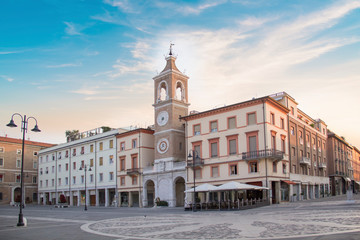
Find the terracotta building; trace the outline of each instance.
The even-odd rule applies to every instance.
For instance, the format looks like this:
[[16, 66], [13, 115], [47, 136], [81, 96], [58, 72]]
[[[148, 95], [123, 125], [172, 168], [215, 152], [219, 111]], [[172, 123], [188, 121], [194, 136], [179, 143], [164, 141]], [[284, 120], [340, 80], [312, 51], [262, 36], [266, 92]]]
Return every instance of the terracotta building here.
[[[20, 202], [20, 197], [21, 189], [20, 185], [21, 177], [22, 143], [22, 139], [17, 139], [5, 137], [0, 137], [0, 204], [15, 204], [16, 202]], [[52, 144], [31, 141], [25, 140], [24, 165], [24, 199], [25, 203], [37, 203], [38, 197], [38, 152], [42, 149], [53, 146]]]

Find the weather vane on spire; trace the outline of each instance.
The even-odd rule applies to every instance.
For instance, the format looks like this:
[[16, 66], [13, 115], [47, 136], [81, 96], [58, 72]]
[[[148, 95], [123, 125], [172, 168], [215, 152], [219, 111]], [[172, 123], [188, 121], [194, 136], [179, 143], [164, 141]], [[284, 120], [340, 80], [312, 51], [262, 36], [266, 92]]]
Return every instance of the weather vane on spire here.
[[170, 43], [170, 47], [169, 51], [170, 49], [169, 56], [172, 56], [173, 55], [172, 50], [172, 46], [175, 45], [175, 43], [174, 45], [171, 41]]

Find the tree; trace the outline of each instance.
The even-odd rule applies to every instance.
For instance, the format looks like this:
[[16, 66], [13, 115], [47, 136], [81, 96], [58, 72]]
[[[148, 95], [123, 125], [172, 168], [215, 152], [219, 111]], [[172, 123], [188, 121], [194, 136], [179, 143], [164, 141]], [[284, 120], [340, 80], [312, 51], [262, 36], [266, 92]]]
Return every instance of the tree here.
[[68, 142], [73, 141], [79, 139], [80, 135], [79, 134], [79, 130], [71, 130], [73, 131], [67, 130], [65, 133], [67, 141]]

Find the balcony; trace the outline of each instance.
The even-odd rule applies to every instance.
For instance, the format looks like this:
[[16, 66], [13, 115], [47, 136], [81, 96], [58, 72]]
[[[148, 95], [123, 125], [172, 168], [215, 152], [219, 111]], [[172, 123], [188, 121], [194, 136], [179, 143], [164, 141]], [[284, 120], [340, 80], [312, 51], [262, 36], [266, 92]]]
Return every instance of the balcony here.
[[130, 168], [132, 169], [127, 169], [126, 171], [128, 176], [129, 175], [139, 175], [140, 173], [140, 168]]
[[349, 165], [348, 168], [348, 170], [353, 170], [353, 167]]
[[324, 162], [320, 162], [319, 164], [319, 168], [326, 168], [327, 166], [328, 165]]
[[195, 164], [192, 159], [187, 161], [187, 166], [190, 167], [196, 167], [203, 166], [204, 164], [204, 160], [200, 158], [196, 158], [195, 160]]
[[311, 165], [311, 160], [310, 159], [306, 157], [302, 157], [300, 160], [300, 164], [309, 165]]
[[282, 151], [270, 149], [266, 149], [266, 150], [253, 151], [249, 152], [243, 152], [242, 155], [242, 160], [249, 160], [266, 159], [264, 158], [270, 159], [275, 161], [282, 160], [284, 156], [284, 154]]

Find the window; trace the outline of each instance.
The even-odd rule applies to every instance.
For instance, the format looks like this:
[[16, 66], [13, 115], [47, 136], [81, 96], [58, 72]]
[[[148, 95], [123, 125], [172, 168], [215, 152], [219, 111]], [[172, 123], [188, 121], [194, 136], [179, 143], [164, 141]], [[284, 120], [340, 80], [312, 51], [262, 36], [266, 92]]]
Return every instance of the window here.
[[125, 171], [125, 157], [121, 157], [123, 158], [120, 158], [120, 171]]
[[303, 132], [301, 131], [299, 131], [299, 141], [302, 146], [303, 144]]
[[211, 132], [217, 132], [218, 130], [218, 125], [217, 121], [214, 121], [210, 122], [210, 128]]
[[211, 167], [211, 177], [215, 178], [218, 177], [219, 177], [219, 167], [217, 166], [213, 166], [215, 167]]
[[44, 174], [43, 173], [43, 171], [41, 167], [40, 169], [40, 175]]
[[84, 146], [82, 146], [81, 149], [81, 154], [84, 154], [85, 150], [84, 151]]
[[285, 140], [283, 137], [281, 140], [281, 150], [284, 154], [285, 152]]
[[55, 156], [56, 155], [52, 154], [52, 160], [55, 161]]
[[195, 168], [195, 179], [201, 179], [202, 175], [201, 177], [201, 168], [197, 168], [196, 170]]
[[218, 157], [219, 143], [218, 145], [219, 140], [218, 137], [217, 139], [213, 139], [209, 140], [210, 148], [210, 157]]
[[90, 167], [93, 167], [94, 165], [94, 159], [90, 159]]
[[303, 157], [303, 150], [300, 150], [300, 157]]
[[21, 155], [21, 149], [17, 149], [16, 154]]
[[124, 151], [125, 149], [125, 142], [121, 142], [120, 145], [120, 151]]
[[[37, 161], [33, 161], [33, 169], [37, 169]], [[0, 163], [0, 165], [1, 165], [1, 164]]]
[[280, 125], [281, 129], [285, 129], [284, 119], [282, 118], [280, 118]]
[[68, 177], [65, 177], [65, 185], [68, 185], [69, 184], [68, 179]]
[[17, 159], [16, 162], [16, 168], [21, 168], [21, 159]]
[[103, 157], [100, 157], [99, 160], [99, 166], [103, 166]]
[[68, 154], [69, 154], [68, 150], [66, 150], [65, 157], [66, 158], [68, 158]]
[[120, 179], [120, 183], [122, 187], [123, 186], [125, 185], [125, 178], [123, 175]]
[[76, 156], [76, 149], [73, 149], [73, 156]]
[[4, 147], [0, 147], [0, 153], [4, 153], [5, 151]]
[[249, 165], [250, 173], [254, 173], [258, 172], [258, 166], [257, 162], [250, 162]]
[[4, 165], [4, 158], [0, 158], [0, 166], [3, 167]]
[[135, 185], [137, 184], [137, 176], [132, 176], [132, 184]]
[[273, 135], [271, 137], [271, 144], [272, 150], [276, 150], [276, 137], [277, 136]]
[[286, 164], [284, 162], [282, 165], [283, 170], [282, 168], [283, 175], [284, 174], [286, 174]]
[[61, 164], [59, 164], [58, 167], [58, 172], [61, 172]]
[[103, 173], [99, 173], [99, 182], [102, 182], [103, 180]]
[[66, 170], [67, 172], [69, 169], [69, 164], [67, 162], [65, 166]]
[[56, 172], [55, 171], [55, 166], [52, 166], [52, 173]]
[[113, 172], [109, 172], [109, 181], [113, 181], [114, 179], [114, 173]]
[[295, 156], [296, 155], [296, 151], [295, 147], [292, 147], [292, 156]]
[[252, 125], [256, 124], [256, 113], [248, 113], [247, 116], [247, 125]]
[[92, 143], [90, 146], [90, 152], [92, 153], [94, 150], [94, 145]]
[[228, 119], [228, 129], [232, 129], [236, 128], [236, 118], [235, 117], [231, 117], [229, 118]]
[[81, 182], [83, 185], [84, 181], [84, 175], [81, 175]]
[[291, 107], [291, 114], [294, 115], [295, 114], [294, 111], [294, 107]]
[[83, 159], [81, 162], [81, 166], [79, 167], [84, 168], [85, 164]]
[[94, 179], [94, 175], [92, 174], [90, 174], [90, 183], [93, 183]]
[[109, 143], [109, 148], [113, 148], [113, 140], [110, 140]]
[[295, 135], [294, 127], [291, 127], [290, 130], [291, 135]]
[[274, 113], [270, 113], [270, 123], [273, 125], [275, 125], [275, 114]]
[[61, 178], [58, 178], [58, 186], [61, 186]]
[[37, 150], [36, 152], [35, 150], [33, 153], [33, 156], [37, 156], [38, 154]]
[[99, 150], [102, 151], [103, 149], [103, 142], [100, 142], [99, 145]]
[[48, 180], [46, 180], [46, 187], [48, 187]]
[[200, 124], [196, 124], [198, 125], [194, 125], [193, 128], [193, 135], [200, 135], [201, 133], [201, 129]]
[[137, 160], [137, 155], [133, 156], [132, 157], [132, 167], [133, 169], [138, 167]]
[[54, 179], [52, 179], [52, 187], [54, 187], [55, 183]]
[[0, 174], [0, 182], [3, 182], [3, 174]]
[[229, 151], [229, 155], [233, 155], [237, 154], [237, 140], [236, 138], [234, 139], [228, 139], [228, 145]]
[[273, 172], [277, 172], [277, 163], [275, 160], [273, 163]]
[[113, 155], [110, 155], [109, 158], [109, 164], [113, 164], [114, 160], [113, 162]]
[[46, 174], [48, 174], [48, 167], [46, 167]]
[[76, 162], [73, 162], [73, 170], [76, 170]]
[[48, 155], [46, 155], [46, 162], [48, 162]]
[[43, 182], [41, 180], [40, 182], [40, 187], [44, 186], [43, 185]]
[[230, 175], [237, 175], [237, 165], [230, 165]]
[[132, 148], [136, 148], [137, 146], [137, 139], [133, 139], [132, 142]]
[[73, 184], [76, 184], [76, 176], [73, 176]]

